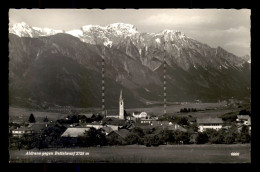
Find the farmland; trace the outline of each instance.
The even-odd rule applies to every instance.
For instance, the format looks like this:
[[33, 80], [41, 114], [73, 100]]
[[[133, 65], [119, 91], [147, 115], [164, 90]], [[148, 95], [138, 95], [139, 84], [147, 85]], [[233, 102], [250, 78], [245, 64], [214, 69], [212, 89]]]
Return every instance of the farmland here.
[[[250, 163], [251, 161], [251, 148], [250, 144], [234, 144], [232, 145], [162, 145], [158, 147], [148, 147], [137, 145], [120, 146], [102, 147], [78, 148], [70, 148], [48, 149], [44, 149], [40, 150], [36, 149], [29, 150], [29, 151], [42, 152], [49, 152], [49, 153], [57, 151], [62, 152], [72, 152], [76, 151], [85, 152], [89, 153], [89, 155], [80, 156], [60, 155], [40, 156], [42, 155], [26, 155], [27, 150], [10, 150], [10, 163], [23, 162], [48, 162], [46, 163], [55, 162], [65, 162], [92, 163], [104, 162], [113, 163]], [[239, 156], [231, 156], [231, 152], [239, 152]]]
[[[209, 117], [217, 117], [221, 115], [229, 112], [241, 110], [238, 108], [230, 108], [225, 106], [225, 104], [221, 103], [180, 103], [178, 104], [169, 104], [167, 107], [167, 113], [170, 113], [175, 114], [180, 116], [184, 116], [191, 115], [198, 118]], [[18, 120], [21, 121], [27, 121], [29, 117], [30, 113], [33, 113], [36, 118], [36, 120], [40, 121], [47, 116], [47, 118], [54, 121], [65, 117], [69, 114], [61, 107], [60, 109], [55, 109], [48, 111], [43, 111], [31, 109], [22, 108], [18, 107], [9, 107], [9, 117], [10, 121]], [[154, 106], [143, 108], [126, 108], [126, 111], [130, 113], [136, 111], [143, 111], [148, 113], [148, 114], [152, 113], [160, 117], [163, 113], [163, 105], [159, 106], [160, 105], [154, 105]], [[181, 108], [195, 108], [202, 111], [186, 113], [179, 113], [179, 112]], [[85, 112], [90, 111], [95, 113], [96, 112], [100, 112], [100, 109], [96, 109], [80, 108], [81, 109], [73, 108], [76, 110], [80, 112]], [[114, 109], [115, 113], [119, 109]]]
[[54, 112], [47, 112], [36, 110], [32, 110], [24, 108], [14, 107], [9, 107], [9, 117], [10, 121], [15, 121], [13, 120], [22, 121], [28, 121], [29, 116], [32, 112], [36, 119], [36, 121], [41, 121], [47, 116], [48, 119], [54, 121], [63, 118], [67, 116], [67, 114], [58, 113]]

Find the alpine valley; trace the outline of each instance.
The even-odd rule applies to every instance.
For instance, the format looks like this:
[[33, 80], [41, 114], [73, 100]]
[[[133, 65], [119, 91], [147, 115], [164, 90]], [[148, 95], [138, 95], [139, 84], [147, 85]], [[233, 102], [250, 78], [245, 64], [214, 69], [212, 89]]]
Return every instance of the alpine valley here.
[[251, 60], [250, 56], [239, 57], [226, 51], [220, 47], [214, 48], [190, 38], [180, 31], [164, 30], [158, 33], [140, 33], [135, 26], [130, 24], [116, 23], [106, 26], [90, 25], [84, 26], [77, 30], [67, 31], [33, 27], [23, 22], [9, 26], [9, 103], [13, 105], [24, 104], [28, 101], [33, 101], [41, 104], [82, 107], [101, 107], [102, 67], [102, 57], [105, 61], [105, 89], [106, 107], [118, 107], [119, 90], [122, 89], [126, 107], [142, 107], [154, 102], [163, 102], [163, 69], [164, 57], [166, 62], [167, 102], [178, 102], [199, 100], [203, 102], [215, 102], [232, 98], [239, 100], [249, 100], [251, 92]]

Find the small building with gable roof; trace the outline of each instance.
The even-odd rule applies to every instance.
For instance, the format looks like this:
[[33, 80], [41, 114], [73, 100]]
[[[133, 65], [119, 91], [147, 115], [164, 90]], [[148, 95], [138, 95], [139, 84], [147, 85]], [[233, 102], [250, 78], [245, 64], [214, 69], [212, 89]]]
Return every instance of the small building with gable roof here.
[[213, 129], [218, 130], [222, 128], [223, 124], [223, 122], [221, 118], [198, 118], [197, 121], [198, 126], [199, 130], [197, 131], [201, 132], [205, 131], [207, 129]]

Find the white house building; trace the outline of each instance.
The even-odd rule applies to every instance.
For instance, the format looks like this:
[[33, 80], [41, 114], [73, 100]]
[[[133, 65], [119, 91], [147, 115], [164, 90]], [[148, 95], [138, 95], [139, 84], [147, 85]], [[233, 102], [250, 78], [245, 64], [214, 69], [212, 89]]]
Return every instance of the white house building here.
[[240, 124], [248, 125], [250, 123], [251, 126], [251, 117], [248, 115], [237, 115], [237, 120], [236, 118], [237, 123], [242, 123]]
[[197, 131], [201, 132], [205, 131], [207, 129], [213, 129], [218, 130], [222, 128], [223, 124], [223, 122], [221, 118], [198, 118], [197, 121], [198, 126], [199, 130]]
[[29, 135], [33, 134], [33, 130], [30, 128], [24, 127], [20, 127], [22, 128], [18, 128], [13, 130], [12, 131], [13, 136], [18, 137], [20, 137], [24, 135], [24, 134], [28, 134]]
[[148, 116], [146, 112], [140, 112], [142, 113], [137, 112], [133, 112], [132, 116], [138, 119], [141, 118], [147, 118]]

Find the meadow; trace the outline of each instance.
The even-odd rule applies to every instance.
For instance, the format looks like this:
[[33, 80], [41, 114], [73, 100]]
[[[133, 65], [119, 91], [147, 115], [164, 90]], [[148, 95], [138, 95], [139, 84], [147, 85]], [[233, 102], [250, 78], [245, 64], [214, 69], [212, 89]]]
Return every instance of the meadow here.
[[[191, 115], [198, 118], [209, 117], [217, 117], [223, 114], [234, 111], [238, 111], [240, 109], [236, 108], [230, 108], [225, 106], [225, 104], [221, 103], [196, 103], [186, 102], [188, 103], [170, 104], [167, 107], [167, 113], [176, 114], [174, 115], [184, 116]], [[9, 107], [9, 117], [10, 121], [18, 120], [19, 121], [28, 121], [29, 116], [32, 112], [33, 113], [36, 119], [36, 121], [42, 121], [47, 115], [47, 119], [55, 121], [59, 119], [67, 117], [68, 113], [65, 111], [63, 112], [64, 109], [60, 108], [61, 109], [55, 109], [47, 111], [42, 111], [33, 109], [29, 109], [17, 107]], [[153, 113], [155, 115], [159, 116], [163, 115], [163, 106], [157, 105], [152, 106], [143, 108], [124, 108], [127, 112], [132, 114], [132, 112], [137, 111], [142, 112], [146, 112], [149, 114]], [[94, 113], [96, 112], [100, 112], [100, 109], [96, 109], [90, 108], [92, 109], [84, 108], [73, 108], [76, 110], [80, 112], [85, 112], [90, 111]], [[197, 110], [201, 110], [203, 111], [184, 113], [179, 113], [180, 109], [182, 109], [183, 108], [196, 108]], [[119, 109], [114, 109], [115, 113]]]
[[[43, 149], [42, 150], [34, 149], [28, 151], [43, 152], [49, 152], [49, 153], [57, 151], [62, 152], [72, 152], [77, 151], [81, 152], [88, 153], [88, 155], [81, 156], [61, 155], [51, 155], [47, 156], [35, 155], [26, 155], [27, 150], [10, 150], [10, 162], [13, 163], [35, 163], [33, 162], [42, 163], [52, 163], [50, 162], [61, 163], [71, 162], [78, 163], [251, 163], [251, 148], [250, 144], [234, 144], [232, 145], [163, 145], [156, 147], [147, 147], [139, 145], [118, 146], [104, 147], [76, 148]], [[239, 152], [239, 156], [231, 156], [231, 152]]]
[[[202, 103], [184, 102], [186, 103], [172, 104], [167, 105], [166, 109], [167, 113], [168, 113], [185, 116], [188, 115], [194, 115], [194, 117], [216, 117], [222, 114], [233, 111], [234, 109], [227, 107], [226, 107], [224, 103]], [[160, 105], [156, 105], [154, 106], [153, 106], [145, 108], [126, 108], [127, 113], [128, 112], [132, 112], [136, 111], [143, 112], [152, 113], [158, 116], [159, 116], [163, 115], [164, 111], [163, 105], [159, 106]], [[184, 108], [194, 108], [198, 110], [202, 110], [202, 111], [186, 113], [179, 113], [181, 108], [182, 109]]]
[[33, 113], [34, 117], [35, 117], [36, 121], [44, 121], [42, 120], [46, 117], [50, 120], [56, 121], [56, 120], [64, 118], [69, 114], [58, 113], [54, 112], [49, 112], [36, 110], [24, 108], [16, 107], [9, 107], [9, 121], [25, 121], [27, 122], [31, 113]]

